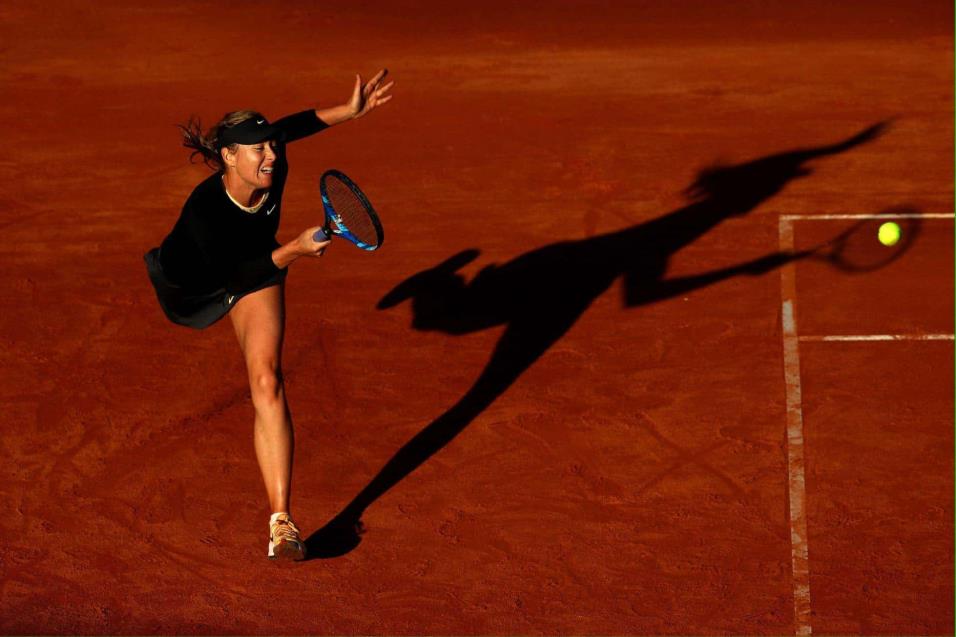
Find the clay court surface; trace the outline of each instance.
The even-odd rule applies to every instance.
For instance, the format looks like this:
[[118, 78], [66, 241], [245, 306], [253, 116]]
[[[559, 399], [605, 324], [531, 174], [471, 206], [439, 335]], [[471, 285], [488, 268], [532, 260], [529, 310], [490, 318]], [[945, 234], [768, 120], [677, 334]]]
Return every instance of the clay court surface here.
[[[29, 3], [16, 0], [0, 7], [2, 283], [0, 287], [0, 451], [0, 633], [127, 634], [953, 634], [953, 479], [953, 3], [813, 2], [540, 3], [520, 9], [499, 1], [458, 7], [427, 1], [279, 6], [266, 3]], [[167, 323], [149, 285], [141, 256], [170, 230], [188, 193], [209, 171], [188, 163], [173, 126], [195, 113], [211, 124], [227, 111], [254, 107], [272, 118], [346, 100], [356, 71], [368, 76], [382, 66], [396, 80], [394, 101], [369, 116], [289, 146], [290, 172], [278, 239], [286, 242], [319, 219], [318, 176], [332, 166], [350, 174], [376, 203], [386, 228], [385, 245], [373, 255], [336, 243], [322, 260], [299, 260], [289, 269], [283, 369], [297, 437], [291, 509], [316, 559], [282, 567], [266, 560], [268, 506], [252, 444], [253, 412], [242, 358], [228, 319], [200, 332]], [[787, 228], [797, 249], [827, 240], [848, 223], [821, 215], [872, 215], [903, 208], [921, 217], [920, 237], [902, 257], [874, 273], [849, 274], [818, 260], [797, 260], [752, 273], [731, 268], [781, 250]], [[491, 263], [506, 274], [470, 312], [448, 314], [440, 283], [469, 282]], [[378, 303], [401, 282], [470, 249], [436, 284], [385, 310]], [[703, 170], [719, 164], [742, 175], [702, 201], [684, 194]], [[346, 544], [320, 530], [356, 501], [367, 532]], [[845, 149], [805, 157], [792, 152], [831, 147], [889, 119], [885, 132]], [[846, 335], [894, 337], [890, 340], [827, 341]], [[699, 209], [722, 218], [697, 228]]]

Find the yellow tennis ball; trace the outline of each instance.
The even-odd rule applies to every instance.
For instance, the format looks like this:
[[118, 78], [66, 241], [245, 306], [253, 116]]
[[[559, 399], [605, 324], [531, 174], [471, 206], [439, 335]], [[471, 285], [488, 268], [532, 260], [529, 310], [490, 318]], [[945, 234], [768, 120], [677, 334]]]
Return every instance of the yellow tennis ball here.
[[886, 246], [890, 246], [894, 245], [899, 241], [901, 234], [900, 226], [894, 222], [886, 222], [879, 227], [878, 234], [878, 238], [881, 243]]

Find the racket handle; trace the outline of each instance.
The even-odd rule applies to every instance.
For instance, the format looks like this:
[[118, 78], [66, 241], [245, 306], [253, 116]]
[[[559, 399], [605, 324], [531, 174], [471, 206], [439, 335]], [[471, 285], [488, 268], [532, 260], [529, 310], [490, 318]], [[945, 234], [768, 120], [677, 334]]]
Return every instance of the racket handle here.
[[328, 236], [324, 231], [320, 229], [314, 233], [313, 238], [314, 242], [323, 242], [328, 240]]

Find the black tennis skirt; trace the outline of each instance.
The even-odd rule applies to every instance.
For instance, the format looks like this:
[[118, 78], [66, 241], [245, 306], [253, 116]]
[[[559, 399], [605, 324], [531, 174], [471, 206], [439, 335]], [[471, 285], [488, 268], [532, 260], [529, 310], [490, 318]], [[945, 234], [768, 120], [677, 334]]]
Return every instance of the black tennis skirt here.
[[160, 261], [160, 248], [154, 248], [144, 255], [149, 277], [156, 292], [159, 304], [169, 320], [176, 324], [198, 329], [203, 329], [213, 324], [227, 314], [239, 299], [248, 294], [283, 282], [287, 274], [287, 269], [283, 269], [254, 288], [236, 295], [230, 295], [224, 288], [206, 293], [197, 293], [171, 283], [163, 272]]

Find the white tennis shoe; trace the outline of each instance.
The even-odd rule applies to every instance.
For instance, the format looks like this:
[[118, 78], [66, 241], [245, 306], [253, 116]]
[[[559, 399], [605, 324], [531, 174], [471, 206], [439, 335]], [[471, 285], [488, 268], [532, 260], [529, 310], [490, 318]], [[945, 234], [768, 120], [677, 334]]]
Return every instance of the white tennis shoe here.
[[275, 520], [270, 527], [270, 535], [267, 556], [272, 559], [299, 561], [306, 557], [306, 547], [304, 542], [301, 538], [299, 530], [286, 512], [277, 515]]

